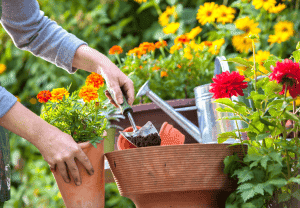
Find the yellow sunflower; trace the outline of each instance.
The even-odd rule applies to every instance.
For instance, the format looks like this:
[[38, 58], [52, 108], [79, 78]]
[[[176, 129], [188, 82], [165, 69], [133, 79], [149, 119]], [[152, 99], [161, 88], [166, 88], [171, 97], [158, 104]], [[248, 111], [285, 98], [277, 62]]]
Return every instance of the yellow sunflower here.
[[173, 34], [177, 31], [180, 26], [180, 23], [174, 22], [171, 23], [167, 25], [167, 26], [163, 28], [163, 32], [166, 34]]
[[194, 28], [190, 31], [190, 32], [186, 34], [189, 39], [193, 39], [203, 30], [198, 26]]
[[64, 95], [65, 95], [66, 98], [70, 97], [69, 96], [69, 92], [64, 88], [55, 88], [57, 89], [53, 89], [51, 92], [51, 96], [50, 100], [53, 102], [57, 102], [58, 100], [62, 100]]
[[257, 34], [261, 32], [261, 30], [262, 29], [258, 28], [259, 23], [256, 23], [254, 20], [250, 19], [248, 16], [244, 18], [241, 18], [235, 21], [236, 28], [237, 28], [244, 31], [246, 33], [245, 35], [249, 34], [251, 32], [253, 34]]
[[294, 23], [289, 21], [280, 21], [274, 26], [275, 34], [279, 34], [284, 33], [288, 35], [289, 36], [293, 36], [295, 31], [294, 30]]
[[243, 52], [248, 53], [252, 48], [252, 40], [248, 38], [244, 35], [243, 34], [241, 35], [233, 36], [232, 41], [232, 43], [233, 45], [236, 50], [242, 53]]
[[284, 4], [277, 4], [279, 5], [269, 8], [268, 11], [270, 13], [279, 13], [285, 9], [286, 7], [286, 5]]
[[169, 23], [170, 18], [173, 14], [174, 19], [178, 18], [177, 17], [177, 13], [175, 11], [175, 6], [170, 7], [169, 5], [166, 9], [166, 11], [162, 13], [159, 17], [159, 24], [162, 26], [167, 26]]
[[147, 0], [133, 0], [137, 2], [137, 3], [141, 3], [140, 4], [144, 2], [147, 2]]
[[268, 43], [269, 42], [271, 43], [269, 44], [279, 43], [279, 44], [286, 41], [287, 39], [288, 41], [288, 36], [283, 34], [276, 34], [274, 35], [269, 35]]
[[256, 10], [257, 9], [264, 8], [265, 10], [269, 10], [268, 9], [275, 6], [276, 2], [276, 0], [253, 0], [252, 3], [253, 6], [254, 4]]
[[218, 5], [214, 3], [216, 2], [208, 2], [204, 3], [204, 6], [200, 5], [197, 15], [196, 19], [198, 19], [199, 23], [203, 24], [201, 25], [206, 25], [204, 24], [214, 22], [217, 16], [217, 13]]
[[218, 9], [217, 22], [221, 22], [223, 24], [228, 23], [232, 23], [232, 22], [235, 17], [234, 15], [236, 11], [234, 11], [236, 10], [230, 7], [226, 7], [225, 5], [222, 5], [218, 7]]

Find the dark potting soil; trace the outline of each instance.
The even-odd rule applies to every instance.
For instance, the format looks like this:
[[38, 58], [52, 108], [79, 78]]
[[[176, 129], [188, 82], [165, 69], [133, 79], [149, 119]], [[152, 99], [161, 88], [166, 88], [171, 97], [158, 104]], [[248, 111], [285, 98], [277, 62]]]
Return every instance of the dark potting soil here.
[[132, 137], [126, 138], [138, 147], [142, 147], [155, 146], [159, 146], [161, 144], [161, 140], [160, 136], [156, 133], [154, 134], [150, 134], [145, 137], [141, 136]]

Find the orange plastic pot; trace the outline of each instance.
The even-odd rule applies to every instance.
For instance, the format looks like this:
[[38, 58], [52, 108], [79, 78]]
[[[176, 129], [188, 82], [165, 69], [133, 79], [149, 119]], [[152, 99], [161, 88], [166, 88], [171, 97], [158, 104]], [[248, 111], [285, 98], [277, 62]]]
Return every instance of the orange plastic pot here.
[[[136, 148], [135, 146], [130, 143], [127, 139], [120, 134], [118, 138], [118, 140], [117, 144], [118, 150], [122, 150], [127, 149]], [[133, 127], [129, 127], [124, 130], [122, 131], [127, 132], [133, 132]], [[136, 126], [138, 130], [139, 129], [141, 128], [140, 126]]]
[[60, 173], [56, 167], [56, 170], [51, 170], [54, 176], [63, 199], [65, 204], [67, 208], [104, 208], [105, 202], [105, 191], [104, 168], [104, 152], [103, 141], [97, 144], [97, 149], [90, 142], [79, 143], [79, 145], [88, 157], [94, 169], [94, 175], [89, 175], [85, 167], [76, 159], [75, 161], [79, 170], [80, 175], [82, 183], [80, 186], [75, 185], [74, 180], [68, 169], [68, 171], [71, 181], [70, 183], [66, 183], [63, 179]]
[[162, 126], [161, 127], [159, 134], [161, 138], [161, 146], [170, 145], [179, 145], [184, 144], [185, 140], [185, 135], [184, 135], [177, 129], [173, 127], [173, 125], [167, 123], [169, 122], [164, 122]]
[[[177, 145], [184, 144], [185, 140], [185, 136], [177, 129], [173, 127], [174, 126], [167, 123], [169, 122], [164, 122], [162, 126], [161, 127], [159, 134], [161, 138], [161, 146], [170, 145]], [[137, 148], [133, 145], [126, 139], [121, 135], [119, 135], [117, 144], [118, 148], [118, 150], [122, 150], [134, 148]], [[129, 127], [124, 130], [126, 132], [131, 132], [133, 131], [133, 127]], [[142, 128], [138, 126], [137, 126], [138, 129]]]

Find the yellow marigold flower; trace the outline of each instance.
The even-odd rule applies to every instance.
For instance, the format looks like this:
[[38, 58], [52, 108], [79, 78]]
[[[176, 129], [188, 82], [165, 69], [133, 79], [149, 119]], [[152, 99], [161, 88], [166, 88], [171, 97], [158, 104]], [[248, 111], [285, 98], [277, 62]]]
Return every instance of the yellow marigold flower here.
[[135, 48], [128, 51], [127, 54], [128, 55], [134, 54], [132, 55], [137, 55], [137, 54], [139, 50], [139, 48], [135, 47]]
[[235, 49], [238, 51], [242, 53], [243, 52], [248, 53], [252, 48], [252, 40], [248, 38], [243, 34], [241, 35], [233, 36], [232, 41], [232, 43]]
[[167, 77], [168, 75], [166, 71], [161, 71], [161, 77]]
[[218, 7], [218, 11], [217, 22], [221, 22], [223, 24], [228, 23], [232, 23], [234, 18], [235, 18], [234, 14], [236, 13], [235, 9], [234, 9], [230, 7], [226, 7], [225, 5], [221, 5]]
[[190, 60], [193, 59], [193, 55], [191, 53], [191, 48], [190, 47], [186, 47], [185, 49], [184, 47], [184, 57]]
[[66, 98], [70, 97], [69, 96], [69, 92], [64, 88], [55, 88], [57, 89], [53, 89], [51, 92], [51, 96], [50, 100], [53, 102], [57, 102], [58, 100], [62, 100], [64, 95], [65, 95]]
[[189, 43], [189, 47], [195, 51], [202, 51], [204, 49], [204, 45], [202, 44], [197, 44], [196, 45], [195, 40], [194, 40]]
[[111, 55], [116, 54], [120, 54], [124, 51], [123, 50], [120, 46], [116, 45], [114, 45], [114, 46], [110, 48], [109, 53], [109, 54], [113, 54]]
[[248, 35], [251, 31], [252, 34], [257, 34], [261, 32], [261, 29], [258, 28], [259, 23], [255, 23], [254, 20], [250, 19], [248, 16], [244, 18], [241, 18], [235, 21], [236, 28], [237, 28], [244, 31], [246, 34], [244, 35]]
[[100, 75], [96, 73], [92, 72], [86, 79], [85, 84], [87, 85], [91, 85], [98, 89], [99, 89], [99, 88], [104, 86], [104, 78]]
[[215, 55], [216, 55], [218, 54], [221, 47], [225, 42], [225, 39], [224, 38], [217, 40], [213, 41], [211, 46], [210, 47], [208, 51], [209, 52]]
[[253, 6], [254, 4], [255, 8], [255, 9], [259, 9], [263, 7], [266, 11], [267, 10], [270, 8], [275, 6], [276, 2], [276, 0], [253, 0], [252, 3]]
[[147, 0], [133, 0], [136, 2], [140, 4], [144, 2], [147, 2]]
[[205, 25], [207, 23], [209, 23], [214, 22], [217, 16], [217, 11], [218, 5], [213, 2], [208, 2], [204, 3], [204, 6], [200, 5], [197, 15], [196, 19], [198, 20], [200, 24]]
[[278, 4], [277, 6], [271, 7], [268, 9], [268, 12], [271, 13], [279, 13], [285, 9], [286, 7], [286, 5], [284, 4]]
[[289, 21], [282, 21], [278, 22], [274, 27], [275, 31], [275, 34], [285, 33], [286, 34], [289, 36], [293, 36], [295, 31], [294, 30], [294, 23]]
[[178, 45], [173, 45], [170, 49], [170, 53], [172, 54], [176, 51], [182, 48], [182, 44], [176, 44]]
[[202, 27], [201, 29], [198, 25], [197, 27], [193, 28], [190, 32], [186, 34], [189, 39], [193, 39], [202, 31]]
[[19, 96], [14, 96], [16, 97], [18, 102], [21, 102], [21, 98], [20, 100]]
[[34, 105], [35, 104], [37, 103], [37, 99], [33, 98], [32, 97], [29, 101], [30, 103]]
[[4, 64], [0, 64], [0, 74], [2, 74], [5, 70], [6, 72], [6, 65]]
[[180, 26], [180, 23], [176, 22], [173, 22], [167, 25], [167, 26], [163, 28], [163, 32], [166, 34], [173, 34], [177, 31]]
[[87, 85], [82, 87], [79, 93], [79, 97], [83, 99], [85, 103], [86, 102], [89, 102], [93, 100], [95, 100], [99, 97], [98, 96], [97, 88], [96, 88], [91, 85]]

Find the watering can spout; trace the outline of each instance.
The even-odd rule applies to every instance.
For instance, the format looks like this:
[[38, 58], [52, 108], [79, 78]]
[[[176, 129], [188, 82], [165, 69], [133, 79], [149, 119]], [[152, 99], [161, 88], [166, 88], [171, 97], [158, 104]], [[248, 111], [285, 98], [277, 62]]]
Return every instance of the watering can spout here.
[[179, 113], [167, 103], [158, 96], [152, 91], [150, 90], [149, 83], [149, 79], [140, 89], [135, 97], [139, 97], [145, 95], [147, 96], [157, 105], [167, 114], [174, 120], [184, 129], [194, 138], [197, 142], [202, 143], [202, 139], [201, 134], [198, 127]]

